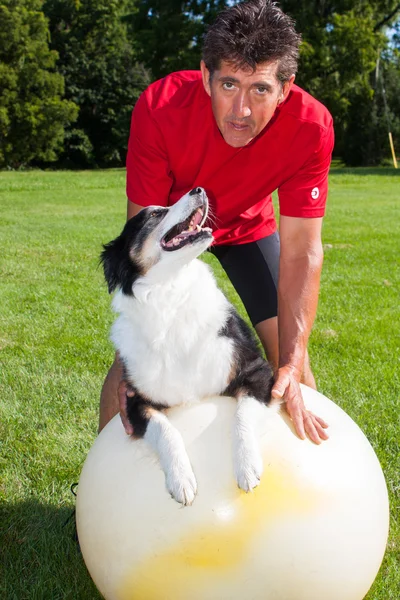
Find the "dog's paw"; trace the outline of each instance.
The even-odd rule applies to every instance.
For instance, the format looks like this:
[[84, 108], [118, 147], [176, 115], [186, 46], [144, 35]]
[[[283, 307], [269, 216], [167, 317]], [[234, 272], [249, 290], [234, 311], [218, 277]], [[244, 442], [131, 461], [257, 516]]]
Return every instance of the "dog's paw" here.
[[170, 470], [166, 475], [166, 485], [169, 492], [176, 501], [184, 505], [191, 505], [193, 502], [197, 492], [197, 482], [191, 466], [189, 460], [182, 460], [177, 461], [172, 465]]
[[235, 467], [235, 476], [239, 487], [247, 493], [259, 485], [263, 469], [263, 463], [261, 455], [255, 448], [251, 449], [242, 447], [237, 449], [236, 456], [234, 457]]

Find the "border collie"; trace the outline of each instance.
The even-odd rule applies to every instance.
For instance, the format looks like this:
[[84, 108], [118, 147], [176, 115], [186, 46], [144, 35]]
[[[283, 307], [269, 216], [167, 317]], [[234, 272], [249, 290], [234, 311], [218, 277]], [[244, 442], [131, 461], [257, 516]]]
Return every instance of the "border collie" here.
[[242, 490], [249, 491], [259, 484], [263, 466], [255, 429], [252, 407], [256, 403], [269, 404], [273, 378], [270, 366], [263, 358], [251, 330], [218, 288], [209, 267], [196, 258], [213, 243], [212, 230], [204, 226], [208, 213], [208, 199], [203, 188], [195, 188], [169, 208], [153, 206], [145, 208], [127, 222], [120, 236], [105, 246], [100, 258], [110, 293], [117, 290], [113, 300], [113, 308], [119, 314], [112, 328], [111, 338], [123, 364], [125, 377], [135, 392], [133, 398], [127, 398], [127, 413], [134, 430], [134, 436], [144, 438], [156, 452], [165, 475], [167, 488], [174, 499], [185, 505], [192, 504], [197, 490], [197, 483], [181, 435], [172, 425], [163, 411], [172, 406], [197, 402], [207, 397], [218, 395], [234, 396], [237, 401], [233, 437], [234, 467], [237, 483]]

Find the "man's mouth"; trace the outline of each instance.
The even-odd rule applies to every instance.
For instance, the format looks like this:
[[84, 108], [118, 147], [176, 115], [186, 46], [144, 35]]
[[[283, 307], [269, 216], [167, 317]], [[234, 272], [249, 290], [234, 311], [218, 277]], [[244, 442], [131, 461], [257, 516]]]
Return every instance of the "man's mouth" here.
[[229, 121], [228, 124], [236, 131], [243, 131], [248, 129], [249, 127], [249, 125], [245, 123], [238, 123], [233, 121]]
[[176, 250], [203, 237], [210, 237], [212, 233], [211, 229], [207, 227], [202, 227], [207, 217], [207, 212], [201, 207], [195, 210], [185, 221], [174, 226], [164, 237], [161, 241], [162, 248], [165, 250], [170, 251]]

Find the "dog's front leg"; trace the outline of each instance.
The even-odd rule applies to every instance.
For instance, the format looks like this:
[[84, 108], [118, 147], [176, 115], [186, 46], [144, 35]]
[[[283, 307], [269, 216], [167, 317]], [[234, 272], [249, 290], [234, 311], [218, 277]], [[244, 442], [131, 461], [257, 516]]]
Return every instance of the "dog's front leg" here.
[[242, 395], [237, 398], [238, 402], [235, 418], [233, 440], [233, 456], [235, 476], [239, 487], [247, 492], [259, 485], [261, 476], [263, 471], [263, 465], [256, 428], [257, 415], [259, 415], [260, 405], [259, 401], [248, 395]]
[[158, 455], [162, 469], [165, 475], [166, 487], [173, 498], [184, 505], [191, 505], [197, 492], [197, 483], [181, 435], [164, 414], [145, 401], [140, 401], [136, 395], [129, 407], [128, 411], [129, 419], [134, 428], [135, 435], [144, 439]]

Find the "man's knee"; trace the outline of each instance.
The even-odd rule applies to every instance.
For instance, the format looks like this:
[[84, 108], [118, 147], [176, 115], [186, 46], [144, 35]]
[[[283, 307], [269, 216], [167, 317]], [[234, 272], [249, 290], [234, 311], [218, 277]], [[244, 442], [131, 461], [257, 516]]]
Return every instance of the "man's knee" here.
[[105, 426], [119, 411], [118, 388], [120, 382], [122, 378], [122, 367], [118, 358], [118, 356], [116, 356], [114, 361], [109, 370], [104, 381], [101, 393], [100, 400], [99, 431], [100, 432]]
[[116, 356], [105, 378], [104, 385], [118, 386], [120, 380], [122, 376], [122, 366], [119, 360], [118, 356]]

